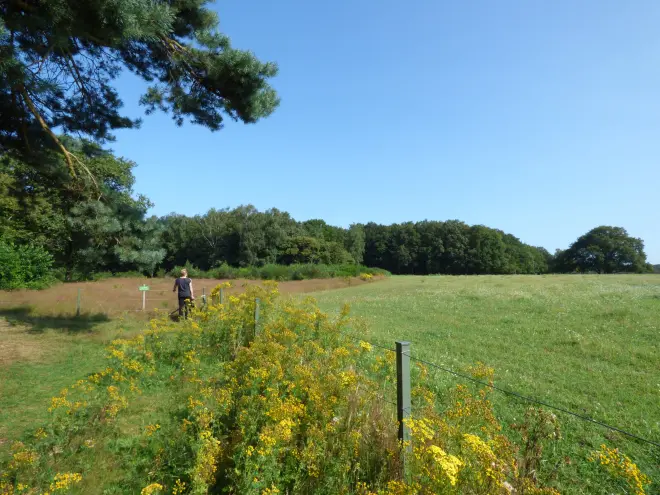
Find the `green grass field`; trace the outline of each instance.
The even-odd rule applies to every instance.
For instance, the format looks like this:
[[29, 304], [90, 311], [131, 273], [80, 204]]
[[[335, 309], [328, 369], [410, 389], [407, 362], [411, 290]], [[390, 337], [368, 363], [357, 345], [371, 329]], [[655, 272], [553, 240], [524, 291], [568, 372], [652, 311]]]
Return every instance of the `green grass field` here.
[[16, 316], [12, 317], [10, 311], [0, 323], [0, 460], [5, 456], [11, 443], [49, 420], [48, 409], [50, 398], [79, 379], [105, 367], [105, 345], [113, 339], [133, 334], [144, 328], [145, 320], [121, 319], [109, 320], [104, 316], [73, 318], [69, 317], [25, 316], [24, 311], [16, 311]]
[[[458, 277], [396, 277], [364, 285], [314, 294], [323, 309], [335, 313], [347, 301], [353, 314], [362, 318], [368, 329], [364, 339], [393, 349], [395, 339], [412, 341], [412, 355], [460, 371], [480, 361], [494, 368], [496, 385], [584, 414], [660, 443], [660, 360], [658, 334], [660, 323], [660, 276], [500, 276]], [[10, 323], [0, 322], [0, 459], [12, 441], [47, 422], [49, 399], [79, 378], [105, 367], [104, 345], [117, 336], [135, 333], [144, 327], [144, 321], [130, 319], [84, 318], [80, 319], [28, 316], [20, 311], [3, 313]], [[627, 493], [624, 489], [615, 492], [616, 485], [600, 486], [592, 465], [585, 458], [603, 442], [626, 453], [656, 481], [647, 493], [660, 493], [660, 450], [589, 423], [558, 413], [564, 437], [546, 450], [548, 461], [542, 468], [541, 477], [565, 493]], [[157, 404], [165, 408], [165, 397], [144, 397], [122, 418], [126, 431], [132, 431], [148, 419]], [[491, 396], [504, 425], [520, 421], [528, 405], [496, 392]], [[439, 370], [429, 369], [441, 394], [462, 380]], [[105, 472], [112, 468], [99, 462], [97, 467]]]
[[[458, 371], [480, 361], [494, 368], [496, 385], [584, 414], [660, 443], [660, 276], [484, 276], [462, 277], [396, 277], [371, 285], [316, 294], [322, 309], [335, 312], [344, 302], [350, 302], [353, 314], [364, 318], [369, 328], [369, 341], [393, 348], [395, 340], [409, 340], [412, 344], [412, 355]], [[601, 493], [598, 487], [589, 484], [590, 464], [584, 461], [589, 452], [604, 442], [627, 453], [653, 478], [660, 481], [660, 449], [565, 415], [558, 413], [563, 429], [563, 438], [554, 448], [551, 459], [562, 467], [561, 486], [568, 493]], [[519, 401], [495, 392], [493, 398], [499, 415], [508, 423], [520, 420], [526, 406]], [[430, 369], [440, 391], [462, 381], [444, 372]], [[544, 475], [551, 478], [556, 467], [547, 465]]]

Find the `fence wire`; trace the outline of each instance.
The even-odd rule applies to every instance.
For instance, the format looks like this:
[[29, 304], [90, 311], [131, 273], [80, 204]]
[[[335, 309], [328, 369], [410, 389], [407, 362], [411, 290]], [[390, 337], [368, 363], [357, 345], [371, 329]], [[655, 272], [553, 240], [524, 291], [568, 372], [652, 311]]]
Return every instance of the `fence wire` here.
[[504, 394], [515, 397], [521, 400], [548, 408], [600, 426], [637, 440], [654, 446], [660, 448], [660, 443], [645, 438], [617, 427], [608, 424], [590, 417], [547, 402], [512, 391], [478, 379], [464, 373], [457, 372], [429, 361], [414, 357], [409, 354], [405, 354], [412, 360], [453, 375], [473, 382]]
[[[660, 448], [660, 443], [643, 437], [607, 423], [553, 404], [510, 390], [498, 386], [473, 377], [467, 374], [450, 369], [424, 359], [417, 358], [407, 353], [403, 353], [412, 360], [430, 367], [483, 386], [512, 397], [556, 411], [599, 426], [655, 447]], [[364, 339], [353, 334], [342, 332], [346, 336], [350, 338], [396, 354], [396, 350]]]

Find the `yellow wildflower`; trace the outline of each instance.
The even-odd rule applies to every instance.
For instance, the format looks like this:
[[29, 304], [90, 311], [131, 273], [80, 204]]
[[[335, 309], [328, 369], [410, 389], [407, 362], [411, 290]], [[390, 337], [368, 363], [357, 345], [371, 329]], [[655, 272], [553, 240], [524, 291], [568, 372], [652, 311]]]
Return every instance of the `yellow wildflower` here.
[[435, 445], [430, 445], [429, 450], [435, 461], [449, 481], [452, 486], [455, 486], [458, 480], [458, 474], [460, 469], [464, 463], [457, 457], [446, 453], [443, 449]]
[[67, 490], [74, 484], [79, 483], [82, 479], [82, 475], [79, 473], [57, 473], [54, 478], [54, 481], [50, 485], [50, 490], [54, 492]]
[[602, 466], [613, 476], [624, 480], [635, 495], [645, 495], [645, 486], [650, 484], [650, 479], [643, 473], [639, 469], [636, 464], [633, 463], [629, 457], [619, 452], [618, 449], [612, 449], [603, 444], [599, 451], [593, 453], [589, 459], [592, 462], [597, 462]]
[[145, 427], [147, 437], [148, 436], [150, 436], [157, 432], [161, 427], [159, 424], [155, 424], [151, 425], [151, 424]]
[[155, 494], [163, 490], [164, 489], [163, 485], [162, 485], [158, 483], [152, 483], [141, 490], [141, 495], [150, 495]]

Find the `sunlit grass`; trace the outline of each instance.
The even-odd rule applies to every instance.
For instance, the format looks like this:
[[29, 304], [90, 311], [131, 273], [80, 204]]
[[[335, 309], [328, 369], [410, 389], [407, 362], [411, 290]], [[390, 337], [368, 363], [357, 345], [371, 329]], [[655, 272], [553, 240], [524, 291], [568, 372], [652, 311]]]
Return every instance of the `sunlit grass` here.
[[[660, 323], [660, 277], [656, 276], [489, 276], [467, 277], [399, 277], [360, 287], [317, 294], [322, 309], [333, 311], [348, 301], [354, 314], [365, 318], [372, 342], [394, 347], [395, 339], [412, 341], [412, 355], [459, 371], [479, 360], [495, 368], [497, 385], [598, 419], [660, 443], [660, 342], [658, 338]], [[620, 434], [559, 414], [565, 435], [551, 459], [563, 466], [562, 490], [576, 493], [600, 493], [598, 487], [589, 485], [589, 466], [584, 460], [589, 451], [606, 442], [627, 452], [654, 478], [660, 478], [660, 449], [631, 440]], [[507, 422], [519, 421], [525, 406], [517, 400], [497, 394], [496, 405], [500, 416]], [[440, 390], [460, 380], [436, 369], [435, 376]], [[550, 477], [555, 466], [546, 466], [546, 475]]]

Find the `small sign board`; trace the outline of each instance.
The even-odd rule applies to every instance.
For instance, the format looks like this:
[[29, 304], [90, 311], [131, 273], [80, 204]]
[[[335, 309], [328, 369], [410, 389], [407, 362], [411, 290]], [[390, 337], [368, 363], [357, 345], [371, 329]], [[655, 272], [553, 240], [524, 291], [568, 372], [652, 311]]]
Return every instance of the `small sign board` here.
[[149, 291], [150, 289], [150, 287], [146, 285], [143, 285], [139, 287], [139, 291]]

